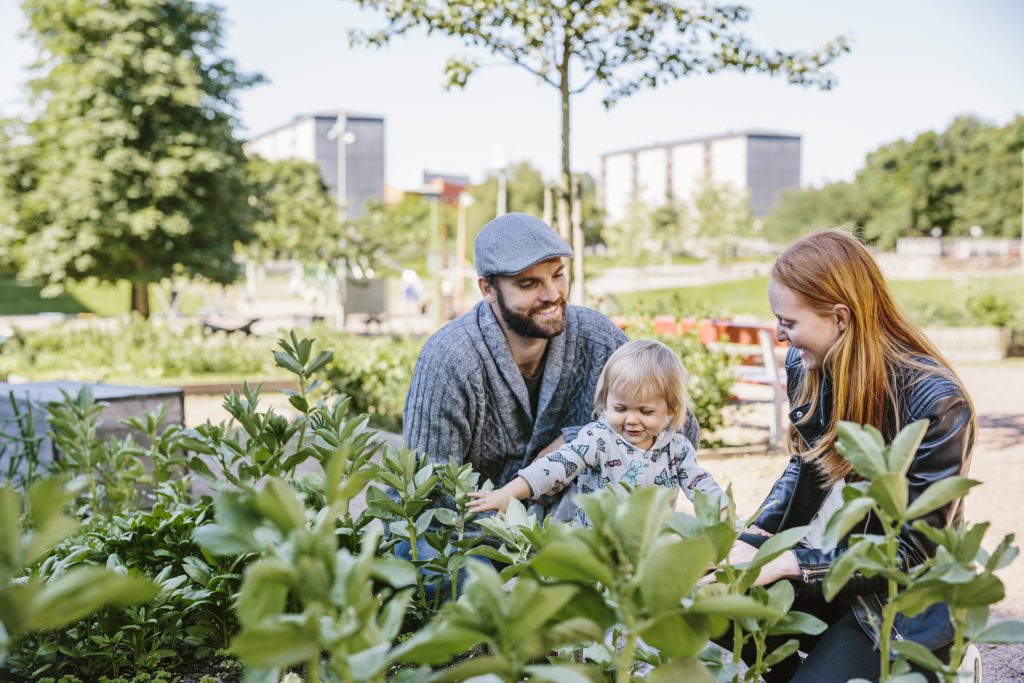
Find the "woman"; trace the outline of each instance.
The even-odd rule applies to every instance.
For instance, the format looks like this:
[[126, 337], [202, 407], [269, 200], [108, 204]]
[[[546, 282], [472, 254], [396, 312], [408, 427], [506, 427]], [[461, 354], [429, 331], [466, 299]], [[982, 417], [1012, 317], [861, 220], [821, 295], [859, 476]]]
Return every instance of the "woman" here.
[[[846, 681], [852, 678], [879, 679], [879, 653], [871, 623], [880, 623], [885, 580], [856, 576], [831, 604], [823, 599], [822, 582], [833, 560], [847, 548], [844, 541], [834, 550], [822, 551], [821, 536], [829, 516], [842, 505], [841, 489], [853, 470], [835, 449], [839, 421], [873, 425], [890, 441], [903, 426], [925, 418], [930, 424], [908, 472], [910, 502], [937, 480], [967, 473], [976, 427], [974, 409], [961, 380], [939, 351], [896, 305], [886, 283], [866, 248], [853, 235], [837, 230], [824, 230], [803, 238], [786, 250], [775, 262], [769, 287], [769, 302], [777, 321], [777, 339], [791, 343], [786, 362], [792, 460], [769, 494], [755, 523], [733, 550], [733, 561], [748, 561], [768, 535], [806, 524], [812, 528], [800, 545], [763, 567], [758, 584], [792, 578], [798, 598], [793, 608], [814, 614], [830, 625], [821, 636], [802, 639], [803, 663], [796, 654], [767, 674], [767, 681]], [[939, 603], [911, 620], [899, 614], [894, 629], [899, 636], [922, 644], [945, 661], [953, 635], [947, 607]], [[901, 535], [901, 550], [912, 565], [935, 553], [934, 543], [905, 527]], [[924, 517], [931, 526], [940, 527], [960, 522], [964, 513], [958, 500]]]

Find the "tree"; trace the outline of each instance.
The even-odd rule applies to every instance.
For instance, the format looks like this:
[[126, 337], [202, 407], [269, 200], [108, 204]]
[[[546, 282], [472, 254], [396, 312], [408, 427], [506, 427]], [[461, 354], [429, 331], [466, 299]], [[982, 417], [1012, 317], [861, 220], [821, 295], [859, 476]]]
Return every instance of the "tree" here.
[[252, 157], [247, 164], [247, 183], [250, 189], [249, 204], [256, 214], [253, 226], [254, 240], [241, 247], [248, 257], [260, 261], [275, 259], [293, 259], [306, 263], [330, 262], [338, 258], [345, 245], [345, 229], [340, 218], [339, 207], [324, 185], [319, 168], [315, 163], [292, 159], [268, 161], [260, 157]]
[[[540, 216], [544, 210], [544, 192], [547, 185], [540, 171], [530, 163], [525, 161], [511, 165], [507, 170], [507, 207], [509, 211], [516, 211]], [[468, 191], [474, 202], [468, 209], [468, 225], [474, 234], [488, 221], [495, 217], [498, 182], [497, 172], [491, 172], [481, 183], [471, 186]], [[596, 181], [589, 173], [574, 174], [574, 181], [581, 184], [583, 225], [587, 246], [600, 242], [603, 215], [596, 202]]]
[[250, 218], [243, 175], [244, 153], [233, 132], [234, 92], [259, 80], [239, 74], [233, 62], [220, 54], [221, 18], [219, 9], [182, 0], [25, 0], [21, 5], [28, 18], [28, 32], [39, 48], [38, 76], [29, 83], [35, 116], [16, 127], [12, 143], [3, 150], [2, 200], [11, 203], [14, 216], [0, 245], [0, 259], [16, 266], [21, 277], [45, 281], [52, 292], [71, 280], [95, 277], [105, 281], [132, 280], [131, 310], [149, 315], [147, 284], [172, 275], [203, 276], [218, 282], [231, 282], [237, 275], [233, 244], [248, 240]]
[[799, 190], [784, 194], [768, 219], [768, 234], [777, 241], [787, 241], [824, 226], [852, 223], [863, 227], [865, 238], [880, 247], [892, 247], [900, 237], [929, 236], [934, 229], [947, 236], [967, 236], [976, 224], [989, 236], [1013, 238], [1020, 234], [1022, 168], [1021, 153], [1024, 148], [1024, 116], [1018, 116], [1004, 126], [996, 126], [972, 117], [959, 117], [944, 131], [927, 131], [913, 138], [884, 145], [868, 154], [853, 183], [832, 183], [817, 189]]
[[[834, 39], [815, 52], [791, 52], [759, 49], [735, 27], [750, 18], [750, 11], [743, 6], [703, 4], [685, 8], [673, 0], [574, 0], [353, 0], [358, 6], [383, 10], [389, 24], [374, 33], [350, 32], [351, 42], [380, 46], [418, 26], [457, 37], [473, 47], [482, 48], [511, 61], [559, 91], [561, 115], [561, 169], [557, 224], [562, 235], [569, 235], [571, 193], [571, 98], [597, 82], [607, 87], [604, 102], [606, 108], [644, 87], [652, 87], [688, 75], [710, 74], [727, 69], [783, 75], [792, 83], [830, 88], [835, 81], [824, 69], [849, 48], [844, 38]], [[446, 80], [449, 87], [464, 87], [479, 64], [474, 60], [453, 58], [446, 64]]]
[[717, 184], [706, 178], [692, 200], [691, 214], [694, 236], [697, 240], [709, 246], [716, 256], [720, 258], [732, 255], [739, 239], [749, 235], [753, 222], [748, 193], [737, 190], [727, 184]]

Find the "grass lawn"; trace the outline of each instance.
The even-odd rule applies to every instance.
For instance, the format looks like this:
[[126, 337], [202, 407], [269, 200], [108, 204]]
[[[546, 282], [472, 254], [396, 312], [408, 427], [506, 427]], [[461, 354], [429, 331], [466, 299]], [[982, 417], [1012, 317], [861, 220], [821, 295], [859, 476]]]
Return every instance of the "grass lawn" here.
[[[71, 284], [57, 297], [47, 298], [42, 296], [42, 285], [20, 282], [12, 274], [4, 273], [0, 276], [0, 315], [31, 315], [48, 312], [70, 314], [90, 313], [99, 316], [118, 316], [128, 313], [130, 298], [130, 283], [124, 280], [114, 284], [90, 280]], [[180, 309], [184, 313], [194, 312], [204, 305], [199, 296], [189, 291], [185, 296]], [[157, 291], [158, 285], [150, 285], [150, 303], [153, 313], [164, 311], [163, 298]]]
[[[718, 317], [753, 316], [767, 321], [772, 318], [767, 299], [767, 276], [703, 286], [626, 293], [616, 296], [622, 314], [673, 314], [678, 316], [703, 315]], [[952, 279], [909, 281], [889, 281], [895, 296], [909, 312], [919, 311], [931, 305], [956, 305], [963, 302], [968, 294], [992, 291], [1008, 301], [1018, 310], [1024, 310], [1024, 274], [989, 278], [967, 277]]]

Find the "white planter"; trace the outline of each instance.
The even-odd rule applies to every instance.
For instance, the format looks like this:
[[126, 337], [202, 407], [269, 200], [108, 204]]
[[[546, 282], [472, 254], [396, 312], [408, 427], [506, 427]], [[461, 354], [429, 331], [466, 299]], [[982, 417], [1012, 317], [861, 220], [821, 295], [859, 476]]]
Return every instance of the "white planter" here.
[[959, 361], [994, 361], [1006, 359], [1011, 337], [1011, 329], [991, 326], [982, 327], [927, 327], [923, 329], [929, 337], [949, 359]]

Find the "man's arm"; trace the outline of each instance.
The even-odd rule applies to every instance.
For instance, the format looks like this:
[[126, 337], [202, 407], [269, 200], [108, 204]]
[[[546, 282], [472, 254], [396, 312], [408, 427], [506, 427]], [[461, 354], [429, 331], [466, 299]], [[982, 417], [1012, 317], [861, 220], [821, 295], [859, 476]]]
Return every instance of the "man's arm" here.
[[472, 457], [473, 425], [476, 419], [476, 402], [473, 398], [472, 387], [480, 385], [470, 381], [457, 371], [446, 354], [442, 355], [428, 344], [417, 362], [404, 407], [403, 441], [410, 449], [427, 454], [433, 462], [446, 463], [450, 456], [461, 464]]

